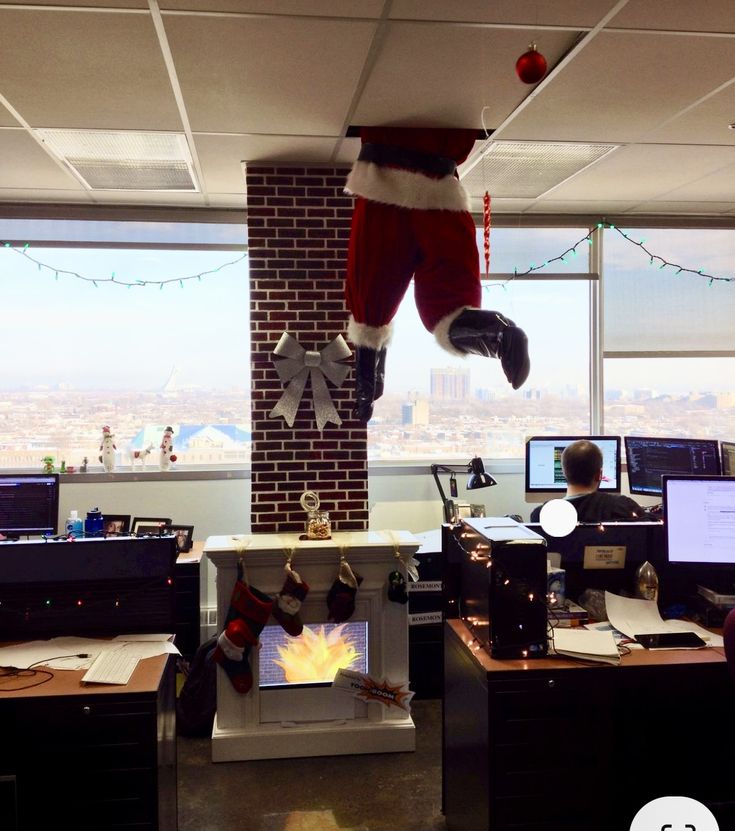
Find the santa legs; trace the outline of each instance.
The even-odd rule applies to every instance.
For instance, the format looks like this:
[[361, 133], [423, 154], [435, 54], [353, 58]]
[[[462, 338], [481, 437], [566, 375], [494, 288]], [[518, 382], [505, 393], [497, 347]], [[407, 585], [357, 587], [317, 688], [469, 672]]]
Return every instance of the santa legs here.
[[[355, 417], [367, 421], [372, 417], [373, 402], [382, 395], [387, 345], [390, 341], [393, 318], [413, 278], [416, 308], [425, 327], [445, 350], [458, 355], [475, 354], [498, 358], [509, 381], [515, 389], [524, 384], [530, 370], [526, 336], [514, 323], [497, 312], [480, 309], [481, 287], [475, 225], [467, 206], [467, 196], [454, 173], [456, 161], [465, 158], [475, 138], [472, 130], [387, 130], [391, 140], [422, 145], [416, 152], [405, 146], [366, 143], [347, 181], [347, 191], [357, 195], [352, 221], [345, 294], [350, 316], [348, 336], [356, 347]], [[433, 143], [445, 152], [452, 151], [452, 158], [428, 151]]]

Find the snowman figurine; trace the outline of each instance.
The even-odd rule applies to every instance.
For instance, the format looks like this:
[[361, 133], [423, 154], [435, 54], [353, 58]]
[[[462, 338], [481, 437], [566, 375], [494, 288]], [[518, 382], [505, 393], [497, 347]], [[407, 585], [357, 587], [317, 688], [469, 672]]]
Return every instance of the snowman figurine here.
[[115, 468], [115, 456], [116, 446], [114, 443], [114, 435], [110, 433], [110, 426], [102, 426], [102, 438], [100, 446], [100, 451], [99, 460], [102, 464], [106, 472], [112, 472]]
[[173, 427], [167, 426], [164, 431], [160, 447], [159, 462], [159, 469], [163, 471], [170, 470], [171, 464], [175, 462], [177, 457], [173, 452], [173, 445], [172, 441], [173, 433]]

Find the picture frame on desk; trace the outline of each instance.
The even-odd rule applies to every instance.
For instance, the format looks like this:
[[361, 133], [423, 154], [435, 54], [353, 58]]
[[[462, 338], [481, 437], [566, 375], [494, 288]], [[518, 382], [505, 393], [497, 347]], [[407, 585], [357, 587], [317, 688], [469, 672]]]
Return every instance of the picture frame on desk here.
[[103, 536], [125, 536], [130, 533], [131, 515], [111, 514], [104, 514], [103, 519]]
[[158, 536], [167, 533], [167, 529], [171, 524], [171, 519], [163, 517], [134, 517], [132, 521], [131, 533], [138, 536], [149, 535]]
[[182, 525], [174, 524], [166, 527], [165, 532], [173, 534], [176, 538], [177, 554], [185, 553], [191, 551], [193, 544], [193, 538], [194, 526], [190, 525]]

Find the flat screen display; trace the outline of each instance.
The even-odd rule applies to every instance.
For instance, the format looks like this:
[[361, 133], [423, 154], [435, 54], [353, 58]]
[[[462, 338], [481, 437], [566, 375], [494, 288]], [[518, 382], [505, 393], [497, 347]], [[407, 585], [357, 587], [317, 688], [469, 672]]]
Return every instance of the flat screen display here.
[[9, 536], [40, 536], [46, 534], [57, 534], [59, 501], [59, 474], [22, 474], [0, 473], [0, 533]]
[[735, 476], [690, 476], [664, 475], [663, 480], [663, 498], [667, 557], [669, 563], [707, 565], [714, 566], [735, 566]]
[[301, 635], [297, 637], [289, 636], [279, 624], [266, 625], [260, 634], [259, 663], [259, 683], [261, 688], [331, 684], [338, 669], [349, 669], [363, 673], [368, 673], [368, 621], [352, 620], [339, 624], [327, 623], [305, 624]]
[[721, 462], [722, 474], [728, 476], [735, 475], [735, 443], [733, 442], [722, 441], [720, 444], [721, 456]]
[[621, 477], [621, 440], [619, 436], [534, 436], [527, 440], [525, 450], [525, 489], [527, 497], [534, 494], [534, 501], [540, 501], [562, 495], [566, 492], [567, 483], [562, 470], [561, 459], [562, 452], [572, 442], [584, 439], [593, 442], [600, 448], [603, 458], [603, 473], [599, 488], [602, 491], [620, 493]]
[[667, 474], [696, 475], [721, 475], [720, 454], [717, 440], [680, 438], [638, 437], [627, 436], [624, 440], [630, 494], [662, 496], [662, 475]]

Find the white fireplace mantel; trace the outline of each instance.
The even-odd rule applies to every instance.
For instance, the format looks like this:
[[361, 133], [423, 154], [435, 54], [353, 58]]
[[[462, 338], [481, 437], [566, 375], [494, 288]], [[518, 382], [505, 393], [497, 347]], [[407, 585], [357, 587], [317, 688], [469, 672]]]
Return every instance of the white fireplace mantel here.
[[[363, 579], [355, 596], [355, 611], [350, 620], [368, 621], [368, 674], [375, 680], [385, 680], [393, 686], [408, 685], [408, 605], [391, 601], [387, 595], [389, 573], [398, 568], [409, 583], [405, 564], [420, 547], [420, 540], [408, 531], [335, 532], [330, 540], [301, 540], [294, 534], [214, 536], [207, 539], [204, 551], [216, 568], [217, 603], [220, 631], [228, 611], [232, 590], [237, 578], [238, 561], [242, 563], [245, 582], [272, 596], [282, 589], [286, 559], [310, 587], [300, 612], [305, 625], [327, 623], [327, 594], [337, 576], [342, 556]], [[394, 705], [363, 701], [326, 685], [283, 687], [259, 687], [259, 650], [253, 649], [248, 660], [254, 676], [253, 688], [245, 695], [236, 692], [222, 668], [217, 669], [217, 713], [212, 735], [212, 756], [213, 762], [241, 760], [405, 751], [415, 750], [415, 727], [409, 712]]]

